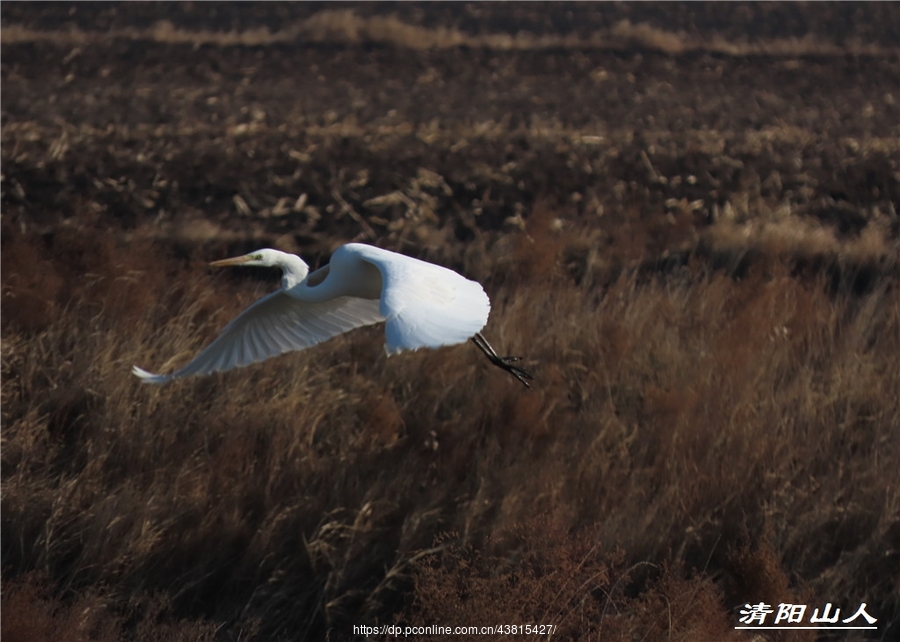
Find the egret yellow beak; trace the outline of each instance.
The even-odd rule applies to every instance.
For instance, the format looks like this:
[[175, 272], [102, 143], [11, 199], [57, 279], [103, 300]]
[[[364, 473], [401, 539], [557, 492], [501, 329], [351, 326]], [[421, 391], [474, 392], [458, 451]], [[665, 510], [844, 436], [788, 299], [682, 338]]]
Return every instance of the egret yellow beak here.
[[210, 266], [219, 267], [242, 265], [250, 262], [254, 260], [254, 255], [245, 255], [243, 256], [237, 257], [214, 261], [209, 264]]

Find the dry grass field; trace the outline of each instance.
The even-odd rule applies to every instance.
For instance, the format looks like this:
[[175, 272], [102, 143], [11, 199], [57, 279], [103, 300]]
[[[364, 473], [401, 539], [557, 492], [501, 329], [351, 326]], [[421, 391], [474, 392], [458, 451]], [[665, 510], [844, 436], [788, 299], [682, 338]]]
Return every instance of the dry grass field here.
[[[2, 3], [2, 636], [5, 641], [396, 639], [403, 633], [354, 634], [354, 625], [449, 626], [552, 624], [560, 640], [896, 640], [900, 626], [900, 9], [886, 4], [346, 4], [42, 4]], [[207, 262], [266, 246], [296, 252], [316, 267], [349, 240], [367, 242], [445, 265], [483, 283], [494, 304], [485, 334], [502, 353], [521, 354], [536, 380], [531, 391], [489, 365], [472, 345], [385, 357], [382, 327], [359, 330], [306, 351], [229, 373], [151, 388], [130, 375], [132, 364], [166, 372], [188, 361], [237, 312], [279, 283], [277, 274], [257, 269], [213, 271]], [[739, 609], [758, 602], [839, 606], [847, 616], [863, 601], [878, 623], [871, 631], [738, 631]], [[536, 639], [494, 634], [451, 639]]]

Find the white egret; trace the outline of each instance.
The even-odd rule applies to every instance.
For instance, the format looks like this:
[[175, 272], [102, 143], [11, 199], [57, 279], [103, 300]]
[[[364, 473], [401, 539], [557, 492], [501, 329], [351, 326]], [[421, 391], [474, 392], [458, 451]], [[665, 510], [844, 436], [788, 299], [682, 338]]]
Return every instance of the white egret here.
[[488, 320], [490, 302], [481, 285], [447, 268], [365, 244], [351, 243], [338, 248], [333, 254], [329, 264], [311, 273], [307, 264], [298, 256], [272, 249], [262, 249], [243, 256], [212, 262], [213, 267], [234, 265], [276, 267], [282, 269], [282, 288], [256, 301], [227, 325], [215, 340], [187, 365], [168, 375], [153, 374], [135, 366], [132, 372], [146, 383], [161, 384], [177, 378], [211, 373], [249, 365], [290, 351], [302, 350], [355, 328], [385, 321], [386, 353], [458, 344], [471, 339], [493, 364], [509, 372], [527, 387], [532, 375], [514, 365], [519, 357], [499, 357], [480, 332]]

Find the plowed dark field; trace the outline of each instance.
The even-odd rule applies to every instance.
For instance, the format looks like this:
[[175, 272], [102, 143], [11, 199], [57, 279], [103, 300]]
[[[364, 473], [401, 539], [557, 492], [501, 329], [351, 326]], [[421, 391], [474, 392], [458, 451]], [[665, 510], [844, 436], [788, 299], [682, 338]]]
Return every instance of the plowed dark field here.
[[[497, 625], [552, 624], [555, 640], [894, 640], [900, 633], [900, 15], [897, 3], [435, 4], [2, 3], [2, 508], [3, 638], [11, 640], [248, 640], [395, 639], [409, 626], [495, 627], [494, 633], [455, 632], [446, 639], [505, 639]], [[205, 263], [268, 246], [299, 254], [315, 267], [350, 241], [366, 242], [445, 265], [483, 283], [493, 302], [486, 335], [502, 351], [523, 355], [536, 380], [531, 391], [489, 366], [471, 345], [385, 357], [381, 327], [370, 328], [247, 369], [155, 388], [130, 377], [131, 364], [166, 372], [187, 362], [230, 318], [277, 283], [277, 274], [255, 269], [214, 272]], [[864, 602], [874, 630], [737, 631], [745, 604], [788, 605], [807, 605], [796, 626], [830, 601], [847, 618]]]

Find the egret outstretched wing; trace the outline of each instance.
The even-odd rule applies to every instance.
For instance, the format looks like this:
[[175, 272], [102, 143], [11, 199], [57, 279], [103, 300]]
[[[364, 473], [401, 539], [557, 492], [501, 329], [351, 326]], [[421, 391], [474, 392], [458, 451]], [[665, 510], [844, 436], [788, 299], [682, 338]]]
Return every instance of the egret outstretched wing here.
[[287, 295], [283, 289], [260, 299], [229, 323], [214, 341], [193, 360], [182, 368], [169, 375], [153, 374], [135, 366], [132, 372], [148, 383], [164, 383], [176, 378], [199, 375], [241, 367], [291, 351], [302, 350], [355, 328], [384, 321], [378, 307], [378, 301], [345, 296], [318, 303], [302, 301]]

